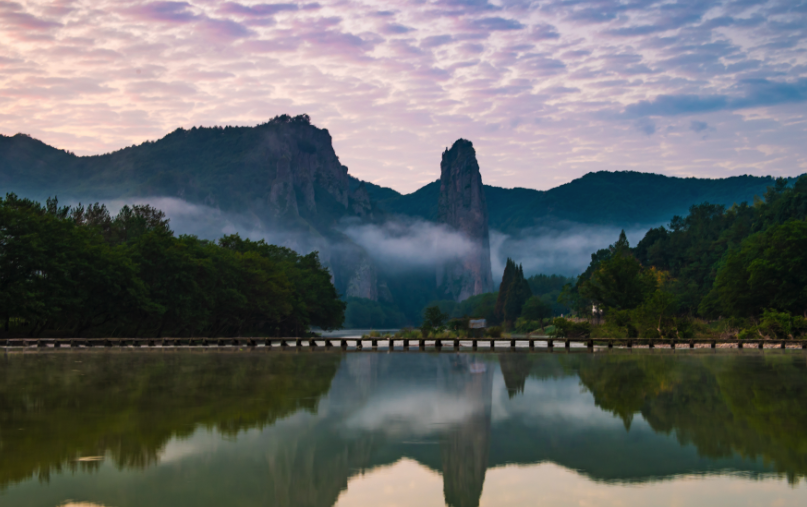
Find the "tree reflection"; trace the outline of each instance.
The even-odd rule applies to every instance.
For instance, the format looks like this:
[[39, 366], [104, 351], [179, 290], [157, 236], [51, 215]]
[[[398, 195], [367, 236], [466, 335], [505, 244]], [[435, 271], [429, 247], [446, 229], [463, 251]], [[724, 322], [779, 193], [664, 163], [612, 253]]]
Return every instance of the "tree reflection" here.
[[339, 355], [272, 355], [201, 353], [72, 353], [9, 355], [0, 370], [0, 488], [34, 475], [45, 481], [53, 473], [69, 470], [98, 468], [99, 462], [76, 462], [81, 456], [107, 455], [120, 468], [143, 468], [156, 463], [165, 444], [172, 437], [187, 437], [201, 426], [232, 436], [245, 429], [263, 427], [297, 410], [315, 411], [319, 397], [326, 394], [340, 361]]
[[[353, 476], [409, 457], [443, 475], [445, 502], [452, 507], [477, 507], [488, 467], [551, 461], [600, 481], [652, 481], [684, 474], [713, 471], [711, 462], [752, 473], [770, 470], [785, 474], [792, 483], [807, 474], [807, 368], [802, 354], [597, 353], [473, 354], [399, 354], [163, 352], [116, 352], [17, 354], [0, 363], [0, 486], [5, 487], [33, 476], [44, 480], [61, 471], [91, 472], [99, 469], [101, 462], [77, 462], [83, 456], [104, 456], [120, 469], [142, 470], [160, 463], [169, 440], [187, 438], [201, 427], [237, 441], [246, 430], [256, 429], [249, 444], [228, 455], [219, 453], [206, 460], [189, 461], [180, 471], [161, 467], [161, 477], [207, 489], [226, 470], [229, 490], [216, 493], [234, 498], [251, 495], [273, 506], [332, 506]], [[594, 421], [573, 421], [583, 401]], [[566, 419], [554, 420], [549, 409], [567, 404]], [[507, 404], [512, 413], [497, 418], [493, 412]], [[571, 391], [549, 392], [557, 385], [570, 386]], [[574, 379], [591, 394], [581, 395]], [[499, 368], [504, 384], [496, 384]]]

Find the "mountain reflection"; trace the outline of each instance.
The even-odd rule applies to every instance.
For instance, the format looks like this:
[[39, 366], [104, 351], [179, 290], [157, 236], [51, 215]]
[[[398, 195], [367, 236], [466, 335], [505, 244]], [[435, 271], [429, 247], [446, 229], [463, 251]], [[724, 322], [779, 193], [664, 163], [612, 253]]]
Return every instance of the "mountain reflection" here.
[[[454, 507], [478, 506], [488, 470], [506, 465], [551, 462], [602, 482], [646, 482], [699, 473], [781, 473], [792, 483], [807, 474], [807, 366], [804, 355], [796, 353], [737, 354], [585, 353], [488, 354], [178, 353], [71, 353], [10, 355], [0, 365], [0, 487], [13, 494], [13, 486], [34, 477], [45, 481], [69, 469], [78, 482], [111, 466], [130, 476], [117, 487], [130, 504], [111, 493], [93, 500], [106, 505], [163, 505], [229, 503], [236, 497], [253, 498], [244, 505], [333, 506], [353, 476], [409, 458], [442, 475], [445, 504]], [[144, 497], [157, 476], [161, 482], [178, 482], [171, 491], [184, 499]], [[106, 456], [106, 461], [77, 461], [86, 456]]]

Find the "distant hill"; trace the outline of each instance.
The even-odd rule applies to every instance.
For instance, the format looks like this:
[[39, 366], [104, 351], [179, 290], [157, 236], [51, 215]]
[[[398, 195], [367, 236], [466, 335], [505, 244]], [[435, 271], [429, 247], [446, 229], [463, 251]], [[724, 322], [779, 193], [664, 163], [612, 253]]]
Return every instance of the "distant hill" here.
[[[101, 200], [167, 195], [229, 211], [251, 213], [267, 224], [279, 219], [284, 226], [313, 227], [322, 232], [344, 216], [354, 214], [350, 201], [362, 181], [349, 176], [333, 151], [328, 132], [295, 118], [283, 117], [255, 127], [242, 127], [178, 129], [161, 139], [98, 156], [79, 157], [22, 134], [0, 137], [0, 193], [11, 191], [38, 199], [54, 196]], [[739, 176], [722, 179], [680, 178], [647, 173], [600, 171], [546, 191], [518, 188], [508, 189], [485, 185], [490, 228], [510, 233], [526, 228], [567, 222], [628, 227], [667, 222], [673, 215], [686, 215], [689, 206], [706, 202], [729, 206], [761, 196], [774, 181], [772, 177]], [[436, 221], [439, 185], [436, 180], [405, 196], [393, 190], [364, 181], [364, 187], [376, 210]], [[297, 210], [279, 210], [284, 198], [298, 201]], [[289, 159], [289, 183], [284, 185], [281, 168], [285, 157]]]
[[322, 232], [350, 211], [347, 168], [341, 165], [333, 149], [329, 132], [310, 124], [307, 116], [291, 117], [283, 115], [257, 127], [225, 127], [178, 129], [155, 142], [149, 141], [104, 155], [79, 157], [22, 134], [9, 137], [0, 135], [0, 193], [14, 192], [20, 195], [41, 200], [50, 196], [100, 201], [141, 197], [175, 197], [196, 204], [203, 204], [228, 212], [249, 213], [265, 225], [274, 224], [305, 230], [312, 227]]
[[[145, 198], [169, 197], [221, 211], [200, 213], [177, 223], [179, 233], [187, 233], [190, 226], [201, 230], [208, 216], [222, 215], [233, 219], [226, 231], [252, 232], [300, 252], [318, 251], [322, 260], [333, 272], [336, 289], [350, 301], [373, 300], [378, 308], [360, 304], [352, 314], [384, 308], [399, 319], [401, 313], [408, 324], [419, 324], [424, 306], [439, 297], [435, 283], [435, 266], [405, 269], [385, 259], [400, 237], [387, 238], [385, 228], [373, 228], [394, 214], [438, 221], [439, 180], [407, 195], [350, 177], [334, 151], [329, 132], [311, 125], [308, 116], [280, 116], [258, 126], [178, 129], [162, 138], [103, 155], [80, 157], [22, 134], [0, 137], [0, 196], [8, 192], [39, 200], [56, 195], [63, 202], [130, 202]], [[770, 177], [739, 176], [723, 179], [678, 178], [635, 172], [596, 172], [547, 191], [484, 186], [490, 229], [505, 233], [510, 238], [499, 243], [495, 253], [501, 262], [509, 256], [523, 263], [528, 274], [547, 273], [576, 274], [587, 266], [590, 252], [610, 244], [615, 238], [592, 237], [592, 228], [578, 228], [574, 241], [559, 241], [560, 236], [529, 230], [536, 226], [555, 227], [549, 232], [563, 234], [575, 230], [568, 223], [592, 224], [600, 235], [611, 235], [613, 228], [634, 229], [667, 222], [675, 215], [686, 215], [690, 206], [706, 202], [728, 205], [752, 200], [775, 181]], [[341, 220], [371, 226], [361, 230], [363, 242], [348, 236]], [[218, 238], [226, 229], [217, 221], [205, 237]], [[435, 156], [434, 176], [441, 174]], [[405, 234], [419, 235], [415, 227]]]
[[[626, 228], [669, 221], [674, 215], [686, 215], [690, 206], [706, 202], [730, 206], [735, 203], [752, 202], [754, 197], [763, 195], [767, 188], [774, 183], [774, 178], [743, 175], [721, 179], [682, 178], [628, 171], [622, 172], [602, 171], [588, 174], [571, 182], [546, 191], [518, 188], [508, 189], [485, 185], [485, 192], [488, 205], [490, 228], [511, 233], [525, 228], [567, 222], [573, 222], [596, 225], [613, 225]], [[387, 212], [433, 220], [437, 217], [437, 197], [439, 193], [439, 181], [434, 181], [410, 194], [403, 195], [390, 189], [365, 182], [365, 187], [377, 207]], [[358, 185], [358, 180], [351, 178], [351, 185]]]

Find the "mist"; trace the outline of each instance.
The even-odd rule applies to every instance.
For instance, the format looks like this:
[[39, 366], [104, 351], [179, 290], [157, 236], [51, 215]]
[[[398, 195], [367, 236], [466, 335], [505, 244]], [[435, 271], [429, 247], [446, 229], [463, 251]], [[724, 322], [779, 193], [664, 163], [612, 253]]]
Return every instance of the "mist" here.
[[355, 220], [343, 221], [340, 230], [355, 243], [364, 248], [372, 259], [383, 269], [389, 271], [421, 270], [435, 268], [440, 264], [457, 257], [464, 256], [473, 250], [474, 244], [460, 232], [453, 230], [444, 224], [439, 224], [422, 220], [397, 217], [382, 224], [362, 224]]
[[[525, 229], [514, 235], [509, 235], [494, 230], [490, 232], [492, 273], [494, 281], [501, 280], [507, 257], [512, 258], [515, 262], [523, 265], [525, 276], [540, 274], [556, 274], [568, 276], [578, 275], [587, 268], [591, 260], [591, 254], [616, 242], [622, 229], [614, 226], [597, 226], [575, 223], [564, 223], [546, 227], [537, 227]], [[644, 236], [649, 228], [658, 225], [654, 224], [643, 227], [630, 229], [625, 231], [631, 245], [635, 246]]]
[[[329, 255], [327, 242], [320, 236], [276, 228], [267, 228], [257, 216], [249, 213], [240, 213], [224, 212], [219, 209], [204, 205], [190, 203], [182, 199], [171, 197], [136, 197], [138, 198], [103, 201], [112, 215], [117, 214], [124, 205], [149, 205], [164, 212], [169, 221], [170, 228], [178, 235], [194, 235], [200, 238], [215, 241], [226, 235], [238, 233], [241, 237], [257, 241], [262, 239], [269, 243], [289, 248], [300, 254], [306, 254], [316, 250], [321, 252], [320, 258], [326, 261]], [[68, 204], [76, 205], [77, 201]], [[85, 202], [95, 202], [93, 199]]]
[[[491, 267], [495, 286], [500, 281], [508, 256], [523, 266], [525, 275], [544, 274], [577, 275], [586, 269], [591, 259], [591, 254], [614, 243], [618, 238], [621, 228], [613, 226], [597, 226], [575, 223], [554, 223], [550, 226], [528, 228], [511, 235], [494, 230], [490, 230]], [[380, 224], [361, 223], [358, 219], [344, 219], [336, 228], [350, 240], [363, 248], [380, 269], [390, 272], [399, 272], [431, 270], [443, 263], [471, 252], [475, 245], [467, 237], [443, 224], [398, 216]], [[124, 204], [148, 204], [163, 211], [170, 222], [171, 229], [178, 234], [189, 234], [214, 241], [225, 235], [237, 233], [242, 237], [287, 247], [301, 254], [318, 251], [323, 262], [328, 263], [333, 250], [341, 247], [318, 235], [266, 227], [258, 217], [250, 213], [229, 213], [206, 205], [194, 204], [174, 197], [144, 197], [125, 200], [114, 200], [105, 202], [111, 214], [116, 214]], [[649, 228], [661, 224], [649, 224], [645, 226], [625, 230], [632, 247], [641, 240]]]

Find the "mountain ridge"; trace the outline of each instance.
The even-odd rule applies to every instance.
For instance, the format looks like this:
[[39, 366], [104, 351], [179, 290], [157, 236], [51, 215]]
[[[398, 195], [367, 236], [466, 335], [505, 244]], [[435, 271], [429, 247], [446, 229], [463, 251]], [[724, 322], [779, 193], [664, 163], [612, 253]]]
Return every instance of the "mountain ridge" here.
[[[775, 183], [775, 177], [742, 175], [725, 178], [686, 178], [634, 171], [596, 171], [549, 190], [538, 190], [521, 187], [507, 188], [484, 184], [488, 205], [491, 229], [512, 233], [525, 228], [553, 225], [561, 226], [568, 222], [596, 225], [616, 225], [626, 228], [666, 222], [676, 215], [685, 215], [690, 206], [704, 202], [728, 206], [752, 201], [755, 196], [761, 196], [767, 188]], [[402, 194], [392, 189], [364, 181], [365, 187], [378, 208], [388, 213], [415, 217], [433, 221], [437, 218], [437, 197], [439, 193], [439, 179], [409, 194]], [[351, 187], [362, 181], [350, 175]], [[604, 198], [609, 198], [613, 206], [605, 206]], [[669, 188], [665, 191], [657, 191], [661, 185]]]
[[[100, 155], [78, 156], [24, 134], [0, 137], [0, 191], [9, 191], [40, 199], [55, 195], [96, 200], [162, 196], [173, 197], [230, 211], [251, 207], [263, 214], [262, 191], [276, 199], [292, 197], [290, 187], [273, 188], [262, 173], [275, 171], [256, 162], [252, 147], [266, 129], [315, 130], [330, 139], [328, 131], [286, 116], [279, 126], [276, 119], [254, 127], [211, 127], [174, 130], [162, 138]], [[775, 182], [774, 177], [741, 175], [724, 178], [686, 178], [634, 171], [596, 171], [549, 190], [538, 190], [521, 187], [507, 188], [484, 184], [489, 211], [490, 228], [507, 233], [529, 228], [550, 226], [561, 227], [567, 222], [628, 228], [668, 222], [675, 215], [685, 215], [690, 206], [704, 202], [728, 206], [751, 200]], [[348, 181], [328, 190], [315, 181], [303, 196], [298, 185], [296, 198], [309, 206], [300, 206], [299, 219], [286, 220], [306, 229], [306, 222], [321, 232], [357, 207], [352, 200], [370, 199], [360, 204], [370, 215], [369, 205], [384, 213], [438, 221], [439, 179], [407, 195], [354, 177], [344, 168]], [[317, 149], [304, 134], [293, 148], [304, 155]], [[205, 175], [204, 166], [217, 166]], [[169, 160], [160, 160], [160, 154], [166, 153]], [[339, 162], [334, 152], [330, 157]]]

